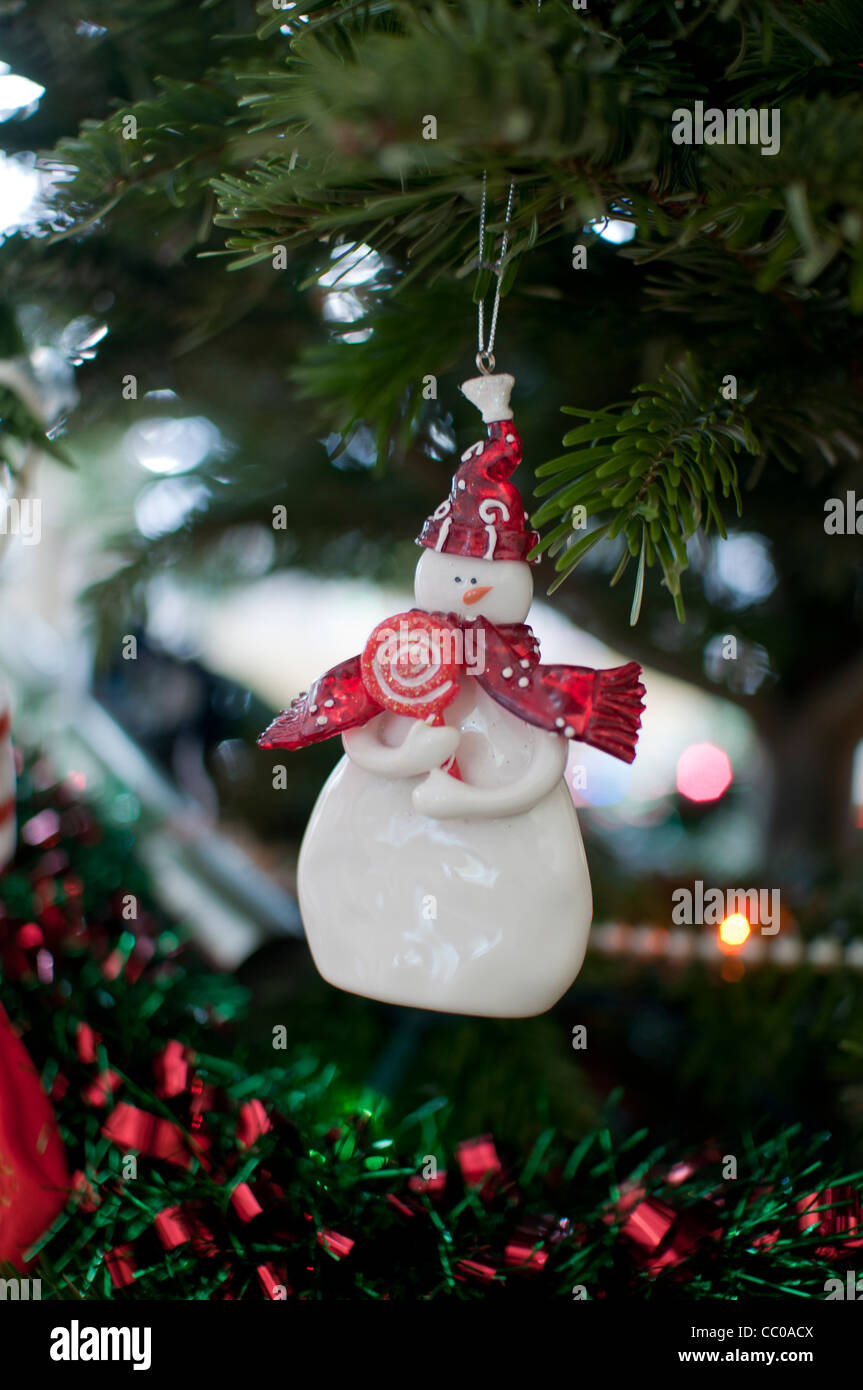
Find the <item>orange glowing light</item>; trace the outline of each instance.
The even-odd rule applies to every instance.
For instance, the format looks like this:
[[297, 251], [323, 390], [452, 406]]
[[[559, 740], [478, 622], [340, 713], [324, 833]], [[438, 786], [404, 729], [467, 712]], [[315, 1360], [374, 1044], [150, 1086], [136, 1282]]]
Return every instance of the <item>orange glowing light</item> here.
[[729, 983], [737, 983], [743, 978], [745, 971], [744, 964], [742, 960], [734, 958], [723, 960], [720, 972], [723, 979]]
[[746, 917], [741, 913], [734, 913], [724, 919], [720, 926], [719, 931], [720, 942], [726, 946], [739, 947], [747, 940], [751, 931], [750, 925]]

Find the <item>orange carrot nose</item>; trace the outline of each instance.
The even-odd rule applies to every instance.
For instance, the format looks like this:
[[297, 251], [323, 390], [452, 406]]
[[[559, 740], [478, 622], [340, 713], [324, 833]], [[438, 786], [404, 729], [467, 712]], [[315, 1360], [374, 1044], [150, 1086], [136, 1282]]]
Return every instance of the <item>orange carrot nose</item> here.
[[463, 602], [468, 605], [472, 605], [480, 601], [485, 595], [491, 591], [492, 586], [478, 586], [469, 589], [464, 593]]

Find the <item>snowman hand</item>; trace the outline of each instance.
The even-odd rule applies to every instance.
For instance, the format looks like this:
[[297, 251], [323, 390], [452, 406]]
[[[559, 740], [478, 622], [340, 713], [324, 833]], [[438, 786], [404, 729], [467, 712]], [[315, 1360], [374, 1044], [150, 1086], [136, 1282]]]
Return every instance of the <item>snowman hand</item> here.
[[412, 760], [421, 764], [415, 769], [419, 773], [430, 772], [449, 760], [456, 752], [461, 736], [460, 730], [446, 725], [433, 726], [418, 720], [413, 722], [402, 748], [409, 752]]
[[567, 759], [568, 745], [565, 739], [556, 735], [542, 733], [535, 737], [530, 764], [514, 781], [495, 787], [477, 787], [454, 778], [438, 769], [433, 771], [412, 793], [412, 803], [415, 809], [434, 818], [497, 819], [526, 813], [556, 787], [564, 773]]
[[415, 810], [432, 818], [439, 819], [453, 818], [465, 814], [459, 794], [465, 791], [464, 785], [439, 768], [435, 768], [414, 790], [411, 799]]
[[411, 777], [424, 774], [444, 763], [455, 753], [460, 739], [460, 730], [446, 726], [433, 726], [414, 720], [403, 742], [396, 746], [387, 745], [378, 737], [377, 720], [372, 720], [369, 724], [347, 732], [342, 736], [344, 748], [351, 760], [367, 771], [380, 776], [394, 778]]

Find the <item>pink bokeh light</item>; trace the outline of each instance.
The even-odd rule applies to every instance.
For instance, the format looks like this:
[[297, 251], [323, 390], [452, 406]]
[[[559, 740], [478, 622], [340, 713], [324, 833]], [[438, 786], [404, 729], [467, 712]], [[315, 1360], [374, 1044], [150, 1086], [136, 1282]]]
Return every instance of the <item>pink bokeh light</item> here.
[[681, 755], [677, 763], [676, 782], [678, 792], [693, 802], [708, 802], [717, 800], [727, 790], [733, 779], [731, 763], [726, 752], [711, 742], [691, 744]]

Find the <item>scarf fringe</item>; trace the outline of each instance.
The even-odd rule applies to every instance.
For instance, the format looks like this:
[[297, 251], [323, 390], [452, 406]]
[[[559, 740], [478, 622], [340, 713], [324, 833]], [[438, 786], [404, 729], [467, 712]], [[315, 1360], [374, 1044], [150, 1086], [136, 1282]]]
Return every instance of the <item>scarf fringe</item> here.
[[581, 740], [628, 763], [634, 760], [643, 707], [644, 687], [640, 680], [641, 668], [637, 662], [631, 662], [619, 667], [598, 671], [593, 704]]

